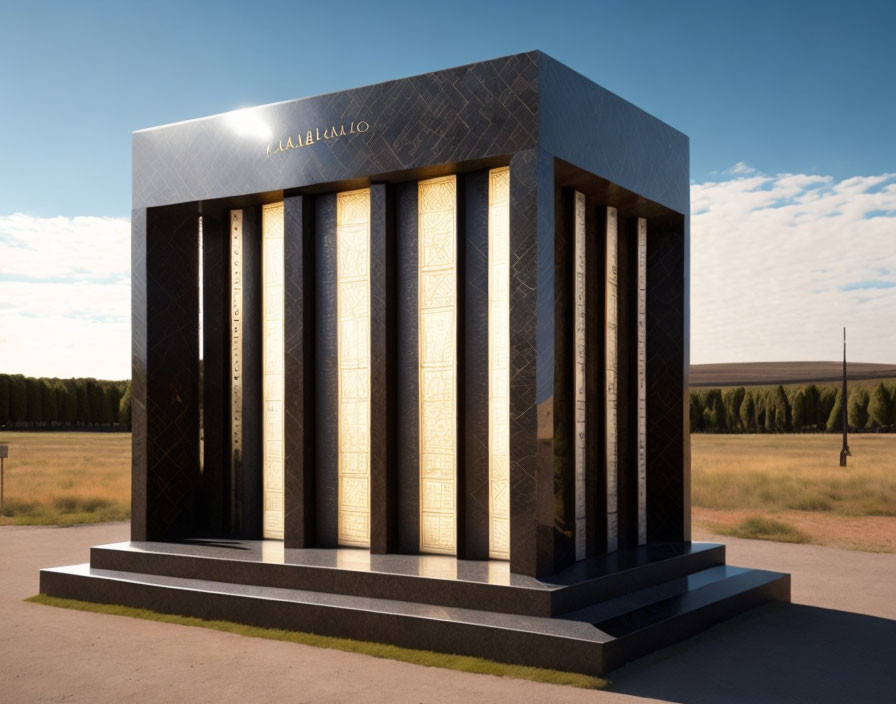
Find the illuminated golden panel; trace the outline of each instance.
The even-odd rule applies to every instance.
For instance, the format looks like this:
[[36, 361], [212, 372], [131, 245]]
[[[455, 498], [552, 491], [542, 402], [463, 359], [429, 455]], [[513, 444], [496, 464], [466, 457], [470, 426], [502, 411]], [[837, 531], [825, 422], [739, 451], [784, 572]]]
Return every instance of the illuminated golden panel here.
[[263, 395], [263, 534], [265, 538], [283, 538], [284, 528], [284, 320], [284, 207], [282, 202], [263, 206], [262, 214], [262, 280], [263, 284], [262, 339], [263, 368], [262, 373]]
[[370, 535], [370, 289], [369, 271], [370, 251], [370, 189], [364, 189], [337, 194], [337, 230], [336, 235], [337, 285], [338, 427], [338, 541], [341, 545], [369, 547]]
[[242, 283], [243, 245], [243, 210], [232, 210], [230, 214], [230, 341], [231, 351], [230, 402], [231, 438], [231, 486], [235, 486], [242, 465], [242, 402], [243, 398], [242, 383], [242, 336], [243, 306]]
[[456, 230], [456, 176], [420, 181], [418, 186], [419, 248], [418, 259], [420, 423], [420, 547], [422, 552], [456, 554], [456, 307], [457, 291]]
[[637, 458], [638, 486], [637, 494], [638, 516], [638, 544], [644, 544], [647, 540], [646, 491], [647, 468], [646, 455], [647, 432], [646, 427], [646, 300], [647, 227], [645, 218], [638, 218], [637, 297], [637, 385], [638, 389], [637, 408], [637, 434], [638, 454]]
[[509, 441], [509, 353], [510, 349], [509, 306], [510, 239], [509, 234], [509, 168], [505, 167], [489, 171], [488, 278], [489, 413], [489, 557], [499, 559], [509, 559], [510, 518], [509, 505], [509, 468], [510, 464]]
[[606, 324], [605, 336], [606, 386], [605, 430], [606, 464], [607, 541], [607, 551], [615, 551], [618, 546], [618, 493], [617, 489], [618, 455], [618, 426], [617, 422], [618, 388], [618, 329], [617, 273], [618, 261], [618, 231], [617, 212], [615, 208], [607, 207], [606, 212]]
[[586, 268], [585, 195], [576, 191], [574, 204], [574, 378], [574, 483], [575, 529], [575, 552], [577, 561], [586, 558], [585, 476], [586, 450], [585, 438], [586, 424], [585, 376], [586, 320]]

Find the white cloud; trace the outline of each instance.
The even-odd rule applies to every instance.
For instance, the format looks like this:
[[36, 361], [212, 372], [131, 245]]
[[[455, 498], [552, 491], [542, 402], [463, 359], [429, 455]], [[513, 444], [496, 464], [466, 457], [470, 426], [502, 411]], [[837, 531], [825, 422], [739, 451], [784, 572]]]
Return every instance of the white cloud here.
[[692, 185], [691, 292], [691, 362], [836, 360], [841, 352], [841, 327], [848, 327], [850, 358], [855, 361], [896, 362], [896, 173], [839, 180], [826, 176], [799, 174], [764, 175], [741, 163], [728, 171], [735, 178]]
[[22, 214], [0, 216], [0, 371], [38, 376], [94, 376], [100, 378], [130, 378], [130, 228], [128, 220], [96, 217], [40, 218]]

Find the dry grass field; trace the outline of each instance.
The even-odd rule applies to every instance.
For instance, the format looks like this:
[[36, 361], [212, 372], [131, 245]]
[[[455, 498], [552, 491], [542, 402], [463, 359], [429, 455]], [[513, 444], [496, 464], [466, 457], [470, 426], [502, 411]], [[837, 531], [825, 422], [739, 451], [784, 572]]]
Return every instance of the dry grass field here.
[[896, 434], [868, 434], [850, 436], [851, 456], [847, 468], [839, 467], [840, 435], [705, 435], [692, 435], [692, 483], [693, 519], [697, 525], [722, 533], [744, 537], [817, 543], [868, 550], [896, 552]]
[[[853, 454], [846, 469], [838, 467], [840, 437], [835, 435], [707, 435], [692, 435], [692, 476], [693, 518], [695, 525], [716, 532], [741, 537], [826, 544], [856, 549], [896, 552], [896, 434], [853, 435], [849, 438]], [[0, 444], [10, 445], [10, 457], [6, 464], [6, 500], [0, 514], [0, 523], [66, 525], [127, 519], [129, 514], [130, 476], [130, 435], [125, 433], [76, 433], [0, 432]]]
[[131, 437], [129, 433], [35, 432], [0, 432], [0, 444], [8, 444], [10, 457], [5, 461], [5, 500], [0, 513], [0, 524], [46, 524], [65, 525], [124, 520], [130, 515], [130, 479]]

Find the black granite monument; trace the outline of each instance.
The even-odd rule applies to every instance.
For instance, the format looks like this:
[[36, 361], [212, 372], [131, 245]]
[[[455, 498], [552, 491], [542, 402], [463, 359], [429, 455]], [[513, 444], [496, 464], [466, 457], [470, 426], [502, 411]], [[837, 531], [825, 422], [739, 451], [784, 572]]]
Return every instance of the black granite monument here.
[[688, 353], [689, 174], [687, 137], [541, 53], [533, 52], [328, 95], [291, 101], [140, 131], [133, 137], [132, 287], [133, 309], [133, 490], [131, 542], [92, 548], [90, 564], [42, 570], [41, 591], [53, 595], [446, 651], [597, 674], [761, 602], [789, 599], [789, 576], [725, 565], [724, 545], [690, 543], [690, 460], [687, 389]]

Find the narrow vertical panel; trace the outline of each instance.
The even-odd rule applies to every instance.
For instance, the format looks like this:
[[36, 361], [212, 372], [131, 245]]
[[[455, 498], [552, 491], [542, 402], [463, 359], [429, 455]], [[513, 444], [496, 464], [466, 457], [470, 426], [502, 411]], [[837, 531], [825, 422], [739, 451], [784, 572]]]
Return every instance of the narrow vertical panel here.
[[262, 279], [263, 283], [262, 318], [263, 452], [263, 537], [281, 539], [284, 535], [284, 313], [284, 206], [282, 202], [264, 206], [262, 213]]
[[647, 470], [647, 424], [646, 411], [647, 407], [646, 330], [647, 278], [647, 227], [645, 218], [639, 218], [637, 222], [637, 483], [638, 545], [646, 543], [647, 537], [647, 516], [646, 512], [647, 498], [646, 486]]
[[238, 485], [243, 463], [243, 292], [243, 210], [232, 210], [230, 214], [230, 369], [230, 450], [231, 454], [230, 469], [230, 487], [233, 492]]
[[419, 242], [418, 263], [419, 285], [420, 461], [420, 551], [452, 554], [456, 552], [457, 380], [457, 239], [456, 235], [457, 185], [455, 175], [420, 182], [418, 186]]
[[509, 490], [510, 444], [510, 378], [509, 374], [510, 356], [510, 198], [509, 167], [489, 171], [488, 277], [489, 453], [489, 557], [499, 559], [510, 559], [510, 494]]
[[370, 223], [370, 190], [364, 189], [337, 194], [337, 275], [338, 433], [338, 544], [368, 547], [370, 543]]
[[586, 264], [585, 195], [576, 191], [574, 201], [574, 333], [573, 358], [574, 408], [574, 472], [575, 550], [576, 560], [582, 560], [587, 556], [586, 533], [586, 482], [585, 477], [586, 455]]
[[606, 266], [605, 393], [606, 407], [605, 411], [606, 461], [607, 551], [615, 551], [618, 546], [618, 421], [617, 415], [618, 395], [618, 302], [617, 298], [618, 274], [618, 219], [616, 209], [608, 206], [606, 216]]

